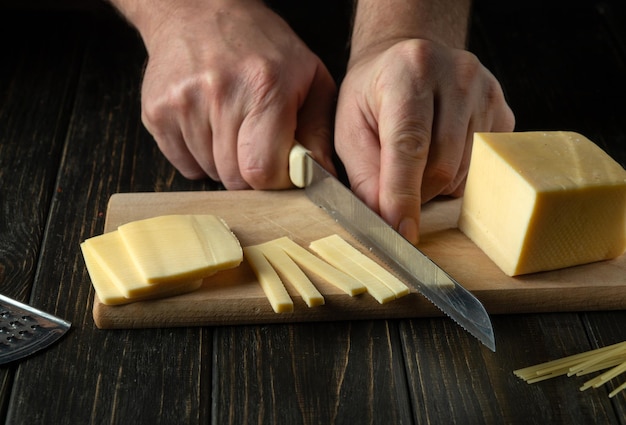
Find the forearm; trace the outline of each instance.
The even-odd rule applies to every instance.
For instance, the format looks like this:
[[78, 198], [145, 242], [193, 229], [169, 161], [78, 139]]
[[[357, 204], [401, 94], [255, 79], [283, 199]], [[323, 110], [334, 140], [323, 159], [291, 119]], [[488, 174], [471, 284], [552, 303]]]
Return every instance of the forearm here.
[[225, 22], [229, 19], [221, 19], [229, 14], [234, 9], [250, 9], [254, 6], [263, 6], [263, 0], [134, 0], [108, 0], [140, 33], [149, 52], [151, 41], [156, 38], [166, 25], [188, 33], [189, 37], [196, 36], [192, 31], [204, 25], [214, 27], [217, 22]]
[[471, 5], [471, 0], [357, 0], [351, 46], [351, 58], [359, 57], [372, 50], [383, 49], [399, 41], [407, 39], [424, 39], [455, 48], [464, 48], [466, 43]]
[[172, 12], [176, 7], [176, 0], [108, 0], [130, 24], [134, 26], [144, 38], [148, 37], [162, 24], [162, 20], [167, 16], [172, 14]]

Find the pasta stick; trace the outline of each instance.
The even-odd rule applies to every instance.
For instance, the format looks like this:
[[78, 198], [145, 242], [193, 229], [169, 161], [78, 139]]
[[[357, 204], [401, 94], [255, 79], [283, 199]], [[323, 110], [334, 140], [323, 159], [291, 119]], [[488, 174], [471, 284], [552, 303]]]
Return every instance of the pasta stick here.
[[568, 373], [568, 377], [579, 373], [583, 371], [587, 368], [607, 359], [617, 354], [620, 354], [626, 350], [626, 345], [620, 345], [620, 346], [603, 353], [599, 354], [580, 364], [574, 367], [570, 368], [570, 371]]
[[565, 374], [572, 368], [580, 364], [585, 360], [591, 358], [597, 354], [612, 350], [618, 346], [622, 345], [626, 346], [626, 340], [625, 342], [612, 345], [580, 353], [528, 367], [514, 371], [515, 375], [525, 380], [534, 377], [550, 374], [556, 377]]
[[624, 361], [624, 362], [605, 373], [601, 375], [600, 376], [603, 382], [604, 383], [614, 378], [622, 373], [626, 371], [626, 361]]
[[609, 394], [609, 398], [612, 398], [620, 392], [625, 389], [626, 389], [626, 382], [619, 386]]
[[[562, 375], [573, 376], [579, 376], [608, 369], [609, 370], [587, 381], [580, 388], [581, 392], [592, 387], [597, 388], [626, 371], [626, 341], [616, 344], [551, 361], [521, 369], [515, 370], [514, 374], [528, 383], [538, 382]], [[610, 399], [626, 388], [626, 381], [609, 393]]]

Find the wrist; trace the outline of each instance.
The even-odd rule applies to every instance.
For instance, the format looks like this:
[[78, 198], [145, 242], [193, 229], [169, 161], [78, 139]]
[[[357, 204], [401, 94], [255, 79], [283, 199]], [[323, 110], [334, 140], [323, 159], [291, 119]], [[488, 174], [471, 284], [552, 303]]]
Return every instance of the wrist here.
[[452, 48], [462, 49], [466, 47], [468, 29], [471, 4], [470, 0], [358, 0], [355, 12], [353, 32], [352, 31], [350, 62], [384, 50], [401, 41], [411, 39], [423, 39]]
[[238, 9], [249, 13], [254, 8], [260, 6], [265, 7], [263, 0], [119, 0], [109, 0], [114, 6], [137, 30], [141, 36], [149, 53], [153, 44], [158, 45], [159, 36], [163, 33], [167, 38], [171, 34], [170, 29], [177, 31], [193, 34], [194, 27], [204, 28], [217, 25], [219, 21]]

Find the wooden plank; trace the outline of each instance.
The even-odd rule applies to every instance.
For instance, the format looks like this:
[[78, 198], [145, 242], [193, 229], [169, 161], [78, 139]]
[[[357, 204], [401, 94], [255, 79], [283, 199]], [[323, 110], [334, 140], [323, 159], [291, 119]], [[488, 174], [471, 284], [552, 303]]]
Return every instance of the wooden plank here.
[[[435, 201], [423, 208], [420, 248], [434, 261], [455, 277], [484, 303], [486, 309], [492, 314], [615, 309], [626, 308], [626, 255], [614, 260], [513, 278], [506, 276], [467, 238], [456, 227], [461, 199]], [[97, 325], [104, 328], [146, 327], [289, 322], [375, 318], [431, 317], [442, 313], [414, 291], [408, 296], [381, 306], [368, 296], [350, 297], [322, 280], [315, 281], [327, 301], [326, 305], [314, 308], [305, 307], [299, 295], [292, 291], [292, 298], [297, 301], [293, 314], [274, 314], [252, 271], [245, 262], [239, 268], [214, 275], [206, 280], [200, 290], [176, 297], [135, 303], [122, 306], [106, 306], [95, 299], [94, 314]], [[254, 245], [287, 235], [304, 247], [316, 239], [337, 233], [373, 259], [373, 255], [356, 241], [327, 214], [308, 200], [303, 192], [297, 191], [260, 191], [137, 193], [117, 194], [112, 196], [107, 212], [106, 232], [126, 222], [164, 214], [216, 214], [227, 221], [243, 246]]]
[[215, 335], [220, 344], [216, 349], [213, 366], [216, 376], [215, 383], [214, 416], [215, 424], [238, 424], [253, 421], [257, 423], [319, 424], [340, 423], [387, 423], [392, 424], [411, 423], [411, 409], [406, 388], [403, 364], [398, 355], [400, 348], [395, 323], [387, 321], [363, 321], [215, 328]]
[[[177, 175], [160, 153], [141, 125], [139, 107], [140, 80], [145, 54], [135, 34], [120, 21], [108, 22], [85, 16], [68, 15], [66, 20], [50, 21], [49, 33], [66, 26], [68, 38], [60, 41], [58, 48], [66, 48], [74, 40], [83, 40], [87, 47], [78, 84], [71, 123], [67, 131], [67, 142], [61, 162], [57, 188], [53, 193], [50, 213], [31, 300], [34, 305], [64, 317], [74, 323], [70, 332], [53, 347], [19, 364], [18, 378], [14, 383], [7, 421], [14, 424], [113, 423], [207, 423], [210, 416], [210, 365], [204, 360], [203, 347], [207, 348], [210, 357], [211, 330], [190, 329], [101, 332], [96, 329], [91, 318], [92, 287], [85, 284], [84, 263], [80, 254], [79, 242], [93, 233], [103, 231], [105, 206], [111, 193], [122, 190], [210, 189], [211, 185], [204, 182], [189, 182]], [[52, 63], [65, 59], [64, 55], [51, 56], [46, 63], [26, 63], [25, 68], [54, 87], [57, 82], [45, 73]], [[56, 112], [56, 106], [41, 104], [47, 114]], [[135, 157], [144, 162], [137, 167]], [[23, 19], [24, 28], [32, 28]]]
[[[45, 17], [3, 10], [0, 14], [0, 50], [2, 54], [2, 64], [0, 68], [0, 207], [0, 288], [2, 293], [24, 302], [29, 302], [50, 202], [55, 190], [55, 178], [62, 151], [64, 134], [70, 117], [69, 109], [72, 101], [81, 50], [80, 42], [68, 40], [69, 33], [63, 29], [52, 32], [50, 28], [51, 19], [61, 18], [54, 13]], [[0, 371], [0, 418], [5, 416], [14, 373], [16, 367], [3, 367]], [[29, 27], [36, 27], [51, 34], [47, 37], [24, 30], [26, 21]]]
[[[587, 337], [589, 330], [578, 314], [545, 314], [492, 316], [497, 346], [497, 353], [490, 353], [449, 322], [432, 320], [426, 325], [413, 321], [401, 328], [413, 405], [423, 405], [417, 412], [415, 422], [477, 423], [615, 423], [622, 415], [615, 413], [605, 393], [582, 393], [577, 390], [581, 380], [562, 378], [529, 385], [513, 376], [513, 370], [594, 348]], [[607, 104], [587, 101], [593, 97], [612, 96], [612, 90], [623, 91], [624, 83], [612, 80], [618, 72], [609, 71], [610, 81], [601, 81], [605, 67], [621, 66], [611, 52], [610, 42], [604, 33], [590, 2], [577, 2], [555, 7], [555, 3], [511, 2], [477, 1], [473, 30], [472, 48], [503, 83], [507, 97], [516, 114], [518, 130], [545, 129], [570, 129], [583, 132], [604, 146], [617, 160], [623, 163], [624, 145], [616, 119], [624, 112], [611, 113]], [[582, 315], [606, 317], [606, 321], [620, 320], [621, 313], [598, 312]], [[625, 337], [617, 324], [605, 335], [609, 341]]]
[[[583, 322], [590, 335], [591, 348], [597, 348], [626, 340], [626, 332], [622, 325], [626, 319], [626, 312], [622, 311], [617, 312], [599, 312], [587, 313], [583, 315]], [[608, 30], [615, 40], [612, 44], [614, 56], [623, 64], [626, 60], [626, 32], [623, 23], [626, 19], [626, 6], [623, 1], [615, 0], [597, 2], [596, 7]], [[626, 130], [622, 125], [620, 133], [616, 133], [618, 137], [614, 137], [608, 142], [612, 150], [621, 153], [621, 158], [626, 158]], [[624, 425], [626, 416], [626, 393], [622, 392], [615, 396], [613, 404], [619, 421]], [[599, 397], [607, 397], [608, 393], [626, 380], [626, 376], [622, 375], [598, 389], [586, 390], [597, 392]], [[615, 109], [614, 114], [618, 116], [624, 116], [626, 109], [622, 102], [617, 102], [613, 105]], [[618, 93], [625, 94], [623, 78], [617, 81], [610, 81], [617, 88]], [[626, 165], [626, 161], [622, 161], [622, 165]]]
[[531, 423], [535, 424], [554, 423], [582, 424], [595, 423], [614, 423], [615, 414], [606, 393], [579, 392], [578, 388], [586, 379], [562, 377], [530, 385], [514, 376], [513, 370], [576, 353], [588, 345], [585, 330], [577, 314], [556, 314], [495, 316], [493, 320], [497, 347], [496, 353], [491, 352], [449, 321], [430, 321], [425, 324], [409, 320], [401, 328], [412, 400], [419, 408], [415, 410], [415, 423]]
[[[594, 312], [586, 313], [583, 317], [583, 323], [589, 331], [591, 343], [590, 349], [598, 348], [621, 342], [626, 341], [626, 334], [623, 324], [626, 320], [626, 311], [618, 312]], [[608, 398], [608, 394], [626, 381], [626, 374], [621, 374], [600, 388], [586, 390], [587, 395], [596, 395], [603, 398]], [[622, 391], [614, 397], [614, 405], [618, 418], [621, 418], [621, 423], [625, 423], [626, 413], [626, 392]], [[587, 379], [597, 376], [597, 374], [587, 376]], [[577, 386], [573, 382], [570, 386]], [[577, 354], [574, 351], [570, 354]]]
[[[104, 306], [97, 298], [94, 302], [94, 317], [98, 326], [106, 328], [211, 325], [310, 321], [381, 317], [392, 315], [399, 311], [421, 309], [427, 315], [437, 314], [427, 301], [415, 293], [386, 305], [381, 305], [368, 295], [349, 297], [339, 289], [314, 276], [310, 276], [325, 297], [326, 305], [313, 308], [306, 307], [300, 296], [292, 290], [290, 291], [296, 305], [293, 313], [278, 314], [274, 312], [248, 264], [244, 262], [240, 267], [217, 274], [207, 279], [201, 289], [181, 296], [119, 306]], [[206, 213], [215, 214], [225, 219], [243, 246], [254, 245], [287, 235], [305, 247], [315, 239], [337, 233], [355, 245], [356, 241], [329, 216], [306, 199], [302, 191], [278, 191], [272, 192], [250, 191], [226, 192], [172, 192], [168, 193], [120, 194], [112, 197], [107, 212], [107, 223], [104, 230], [114, 229], [120, 224], [148, 215], [157, 215], [173, 213]]]

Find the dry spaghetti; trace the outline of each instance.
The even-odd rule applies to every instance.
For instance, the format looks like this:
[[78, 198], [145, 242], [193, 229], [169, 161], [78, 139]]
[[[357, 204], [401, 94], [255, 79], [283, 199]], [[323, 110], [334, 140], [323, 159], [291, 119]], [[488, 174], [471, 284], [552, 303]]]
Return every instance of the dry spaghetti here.
[[[513, 371], [515, 375], [529, 383], [534, 383], [559, 376], [580, 376], [610, 369], [587, 381], [580, 388], [581, 392], [592, 387], [597, 388], [626, 371], [626, 341], [616, 344], [551, 361]], [[626, 381], [609, 393], [609, 398], [613, 397], [621, 391], [626, 389]]]

